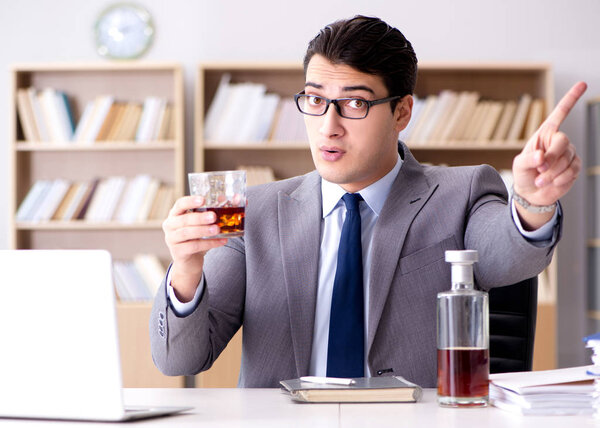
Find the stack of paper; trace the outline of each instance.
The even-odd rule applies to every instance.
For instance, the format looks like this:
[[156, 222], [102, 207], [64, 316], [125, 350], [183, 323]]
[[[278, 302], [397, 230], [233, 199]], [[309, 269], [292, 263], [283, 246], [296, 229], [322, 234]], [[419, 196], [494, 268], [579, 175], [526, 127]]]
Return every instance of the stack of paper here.
[[596, 377], [588, 371], [595, 366], [582, 366], [562, 369], [528, 372], [490, 374], [490, 401], [496, 407], [523, 415], [561, 415], [592, 414], [594, 401], [594, 381]]
[[[592, 360], [594, 364], [588, 371], [589, 374], [596, 376], [600, 376], [600, 332], [592, 335], [588, 336], [583, 339], [586, 344], [586, 347], [593, 349]], [[594, 381], [594, 399], [593, 403], [594, 413], [594, 417], [600, 419], [600, 378], [596, 378]]]

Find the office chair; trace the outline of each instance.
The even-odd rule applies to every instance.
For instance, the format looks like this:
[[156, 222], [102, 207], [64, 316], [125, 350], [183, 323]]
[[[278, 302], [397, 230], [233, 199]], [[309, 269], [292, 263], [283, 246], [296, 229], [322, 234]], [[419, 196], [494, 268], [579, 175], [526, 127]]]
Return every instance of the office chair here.
[[518, 371], [532, 371], [535, 330], [537, 311], [537, 296], [538, 282], [536, 276], [516, 284], [492, 289], [489, 294], [490, 369], [490, 373], [498, 373]]

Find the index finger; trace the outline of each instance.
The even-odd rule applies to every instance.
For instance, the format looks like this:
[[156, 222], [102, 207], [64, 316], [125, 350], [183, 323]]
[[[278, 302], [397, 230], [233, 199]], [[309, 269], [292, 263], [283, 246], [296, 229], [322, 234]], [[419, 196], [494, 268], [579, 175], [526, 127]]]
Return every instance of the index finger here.
[[586, 90], [588, 85], [584, 82], [578, 82], [566, 93], [546, 119], [542, 125], [549, 128], [553, 131], [557, 131], [576, 103]]
[[170, 212], [170, 215], [178, 215], [185, 214], [189, 210], [201, 207], [204, 203], [203, 198], [198, 196], [184, 196], [178, 199], [177, 199]]

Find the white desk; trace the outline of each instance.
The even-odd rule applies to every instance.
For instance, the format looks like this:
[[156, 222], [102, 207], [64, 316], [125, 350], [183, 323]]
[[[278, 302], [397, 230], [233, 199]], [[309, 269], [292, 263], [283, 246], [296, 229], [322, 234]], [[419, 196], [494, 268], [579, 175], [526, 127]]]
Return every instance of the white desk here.
[[[492, 407], [476, 409], [448, 409], [439, 407], [435, 400], [435, 389], [425, 390], [424, 397], [419, 403], [385, 404], [318, 404], [296, 403], [276, 389], [125, 389], [124, 394], [127, 404], [194, 406], [193, 410], [184, 414], [136, 422], [130, 426], [199, 427], [306, 427], [312, 428], [327, 427], [395, 427], [425, 428], [430, 427], [482, 427], [573, 428], [600, 426], [600, 422], [589, 416], [535, 417], [514, 415]], [[106, 426], [115, 428], [115, 423], [94, 423], [0, 419], [0, 427], [26, 426], [97, 427]]]

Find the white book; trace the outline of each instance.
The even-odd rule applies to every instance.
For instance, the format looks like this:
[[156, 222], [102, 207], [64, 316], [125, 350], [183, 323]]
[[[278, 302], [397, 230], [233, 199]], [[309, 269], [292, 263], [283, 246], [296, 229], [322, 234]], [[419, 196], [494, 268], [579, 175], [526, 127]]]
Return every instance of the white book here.
[[119, 202], [123, 196], [124, 191], [127, 181], [125, 177], [114, 177], [114, 181], [113, 185], [111, 189], [110, 197], [105, 208], [103, 217], [103, 221], [109, 221], [113, 218], [119, 203]]
[[58, 121], [59, 127], [63, 136], [63, 141], [71, 141], [73, 136], [74, 131], [71, 119], [70, 107], [68, 104], [68, 100], [66, 94], [62, 91], [54, 91], [54, 101], [58, 117]]
[[116, 290], [119, 297], [121, 301], [133, 301], [134, 297], [128, 285], [128, 278], [125, 271], [126, 269], [125, 262], [116, 260], [113, 263], [113, 271], [115, 283]]
[[155, 296], [160, 286], [166, 275], [166, 269], [160, 262], [157, 256], [152, 254], [139, 254], [134, 257], [133, 261], [138, 271], [144, 280], [153, 297]]
[[66, 221], [72, 220], [76, 210], [79, 207], [89, 188], [90, 184], [89, 182], [81, 182], [77, 189], [75, 194], [72, 199], [70, 204], [65, 211], [61, 220]]
[[16, 221], [31, 221], [33, 212], [38, 209], [40, 204], [41, 198], [44, 193], [50, 182], [49, 180], [37, 180], [32, 186], [17, 210], [16, 217]]
[[147, 287], [146, 284], [132, 261], [127, 261], [124, 263], [125, 269], [124, 271], [127, 278], [127, 286], [131, 292], [135, 301], [150, 301], [153, 297], [150, 291]]
[[268, 140], [275, 116], [280, 98], [279, 94], [266, 94], [263, 99], [262, 109], [262, 113], [259, 117], [254, 137], [256, 141], [264, 141]]
[[158, 190], [160, 186], [160, 181], [152, 177], [144, 193], [144, 196], [138, 209], [136, 216], [137, 221], [141, 221], [140, 222], [148, 220], [150, 211], [153, 203], [156, 197]]
[[81, 141], [82, 136], [84, 129], [88, 126], [94, 110], [94, 105], [95, 105], [94, 101], [89, 101], [86, 105], [80, 119], [77, 124], [72, 140], [78, 142], [76, 141]]
[[231, 76], [229, 73], [224, 73], [221, 78], [215, 94], [206, 114], [204, 121], [204, 136], [206, 140], [210, 140], [214, 139], [216, 129], [229, 95]]
[[160, 129], [166, 112], [167, 104], [165, 99], [161, 98], [159, 102], [158, 108], [156, 113], [155, 118], [152, 124], [152, 130], [149, 140], [151, 141], [155, 141], [159, 139]]
[[52, 142], [62, 142], [66, 141], [66, 136], [61, 126], [60, 120], [56, 104], [56, 94], [54, 88], [44, 88], [39, 94], [39, 98], [42, 108], [43, 116], [45, 117], [50, 136]]
[[412, 145], [417, 145], [423, 142], [421, 137], [422, 131], [431, 116], [431, 112], [434, 110], [438, 100], [438, 95], [428, 95], [425, 99], [425, 103], [421, 110], [419, 117], [415, 124], [410, 136], [409, 135], [408, 143]]
[[132, 182], [127, 184], [121, 203], [115, 215], [115, 220], [125, 223], [132, 223], [137, 221], [137, 215], [142, 204], [146, 193], [147, 188], [150, 184], [151, 180], [151, 176], [144, 174], [140, 174], [130, 180]]
[[253, 83], [239, 83], [241, 84], [232, 85], [227, 103], [219, 121], [214, 141], [223, 142], [234, 142], [237, 134], [239, 131], [241, 123], [245, 117], [250, 103], [253, 91]]
[[231, 142], [247, 142], [256, 141], [256, 130], [258, 126], [260, 116], [263, 114], [263, 103], [265, 98], [266, 86], [262, 84], [253, 84], [249, 89], [247, 96], [247, 101], [245, 109], [239, 120], [238, 129], [232, 136]]
[[152, 139], [152, 134], [156, 125], [157, 118], [161, 105], [161, 103], [165, 101], [158, 97], [150, 96], [152, 97], [146, 97], [143, 106], [142, 114], [140, 120], [136, 133], [135, 141], [137, 142], [146, 143]]
[[84, 220], [94, 222], [101, 221], [101, 215], [102, 207], [105, 205], [108, 192], [109, 182], [109, 178], [101, 178], [97, 186], [84, 217]]
[[424, 136], [424, 139], [431, 141], [438, 142], [445, 129], [448, 125], [448, 120], [452, 114], [458, 100], [458, 95], [456, 92], [449, 90], [443, 90], [440, 94], [436, 110], [433, 114], [431, 120]]
[[517, 105], [517, 109], [514, 116], [506, 138], [509, 141], [514, 141], [520, 139], [524, 129], [524, 127], [532, 100], [532, 98], [529, 94], [525, 94], [521, 96], [521, 97]]
[[108, 178], [104, 198], [97, 217], [97, 221], [101, 221], [106, 222], [111, 220], [114, 214], [118, 202], [123, 192], [126, 181], [125, 177], [115, 176]]
[[97, 103], [92, 114], [89, 125], [83, 132], [84, 133], [81, 137], [83, 142], [90, 143], [94, 143], [99, 132], [114, 101], [114, 96], [101, 96], [96, 99], [95, 103]]
[[43, 202], [36, 211], [33, 217], [33, 221], [49, 221], [52, 217], [67, 192], [70, 185], [70, 181], [63, 179], [56, 179], [51, 182], [51, 185]]
[[301, 115], [297, 110], [294, 100], [288, 98], [281, 99], [279, 109], [279, 113], [273, 134], [272, 139], [278, 142], [288, 142], [293, 141], [295, 132], [293, 129], [295, 127], [295, 123], [298, 119], [296, 116], [296, 112]]
[[40, 141], [44, 141], [45, 142], [50, 141], [50, 137], [49, 132], [47, 128], [46, 122], [39, 99], [37, 92], [32, 86], [27, 89], [27, 94], [32, 108], [35, 119], [36, 126], [40, 137]]

